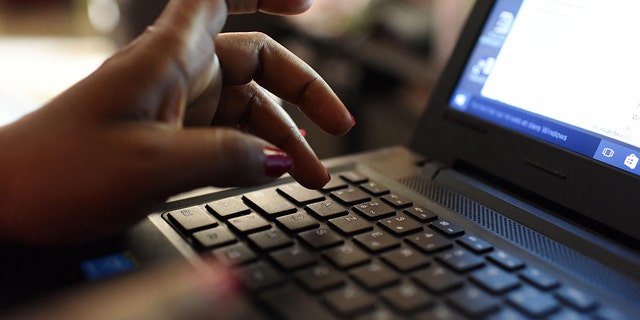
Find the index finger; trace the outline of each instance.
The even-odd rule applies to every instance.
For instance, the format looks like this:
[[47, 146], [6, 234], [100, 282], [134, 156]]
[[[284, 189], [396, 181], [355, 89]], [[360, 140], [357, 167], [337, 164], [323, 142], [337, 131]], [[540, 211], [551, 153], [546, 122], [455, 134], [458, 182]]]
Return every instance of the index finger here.
[[223, 16], [227, 14], [243, 14], [259, 12], [281, 15], [289, 15], [301, 13], [309, 9], [314, 0], [208, 0], [192, 1], [172, 0], [166, 5], [165, 12], [160, 16], [170, 16], [178, 13], [178, 16], [187, 17], [194, 17], [198, 14], [204, 13], [207, 17], [205, 18], [206, 28], [212, 37], [220, 32], [225, 20]]
[[282, 14], [284, 15], [301, 13], [307, 10], [313, 2], [313, 0], [238, 0], [226, 0], [229, 13], [236, 14], [261, 12], [273, 14]]
[[278, 43], [262, 33], [226, 33], [218, 35], [215, 42], [225, 85], [239, 85], [248, 83], [254, 80], [262, 86], [279, 97], [297, 106], [310, 119], [322, 129], [332, 134], [339, 135], [347, 133], [353, 126], [353, 118], [345, 106], [324, 80], [309, 66], [303, 61]]
[[[252, 13], [259, 11], [275, 14], [293, 14], [303, 12], [311, 6], [313, 0], [199, 0], [195, 1], [171, 0], [166, 6], [162, 13], [146, 33], [147, 39], [155, 37], [156, 41], [146, 41], [146, 45], [151, 46], [151, 50], [142, 49], [139, 58], [148, 61], [150, 52], [157, 52], [156, 46], [166, 49], [158, 54], [163, 57], [169, 57], [178, 74], [176, 78], [184, 81], [187, 100], [191, 101], [198, 96], [211, 84], [218, 72], [213, 45], [211, 40], [215, 38], [224, 26], [228, 14]], [[160, 63], [163, 67], [168, 65]]]

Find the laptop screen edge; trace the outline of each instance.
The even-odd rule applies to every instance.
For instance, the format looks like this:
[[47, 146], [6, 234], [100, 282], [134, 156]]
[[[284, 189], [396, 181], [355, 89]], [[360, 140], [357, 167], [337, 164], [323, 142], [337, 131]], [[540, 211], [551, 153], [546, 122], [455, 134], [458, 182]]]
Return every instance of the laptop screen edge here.
[[607, 232], [617, 232], [640, 243], [640, 214], [636, 213], [635, 206], [640, 188], [640, 178], [592, 159], [490, 123], [455, 110], [450, 107], [450, 99], [495, 1], [477, 1], [471, 13], [447, 66], [442, 74], [435, 91], [411, 141], [410, 147], [415, 151], [450, 166], [469, 164], [475, 170], [481, 171], [484, 176], [494, 176], [498, 180], [530, 192], [536, 197], [540, 197], [578, 214], [569, 218], [594, 221]]

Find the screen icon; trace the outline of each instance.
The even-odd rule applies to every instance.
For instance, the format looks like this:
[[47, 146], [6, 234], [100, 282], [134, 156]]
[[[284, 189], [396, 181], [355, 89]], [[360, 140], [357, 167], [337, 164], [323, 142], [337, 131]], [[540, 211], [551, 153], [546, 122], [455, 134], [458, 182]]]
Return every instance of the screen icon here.
[[498, 34], [502, 34], [503, 35], [508, 33], [512, 26], [514, 21], [515, 17], [513, 13], [506, 11], [502, 11], [504, 12], [501, 12], [494, 28], [494, 32]]
[[638, 164], [638, 163], [640, 160], [640, 158], [634, 154], [629, 154], [631, 155], [627, 156], [623, 164], [633, 170], [634, 169], [635, 169]]
[[602, 151], [602, 155], [608, 158], [612, 158], [614, 156], [615, 152], [612, 148], [604, 148]]
[[454, 99], [454, 102], [456, 106], [461, 107], [461, 108], [465, 106], [467, 102], [467, 96], [463, 94], [457, 94]]

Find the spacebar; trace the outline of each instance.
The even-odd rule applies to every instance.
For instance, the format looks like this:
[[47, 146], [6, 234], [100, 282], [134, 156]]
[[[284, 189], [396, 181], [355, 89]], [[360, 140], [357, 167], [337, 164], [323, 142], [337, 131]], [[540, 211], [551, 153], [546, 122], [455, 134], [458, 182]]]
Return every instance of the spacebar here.
[[286, 286], [286, 287], [266, 292], [259, 299], [271, 310], [284, 319], [300, 319], [311, 320], [338, 319], [316, 299], [298, 287], [294, 286]]

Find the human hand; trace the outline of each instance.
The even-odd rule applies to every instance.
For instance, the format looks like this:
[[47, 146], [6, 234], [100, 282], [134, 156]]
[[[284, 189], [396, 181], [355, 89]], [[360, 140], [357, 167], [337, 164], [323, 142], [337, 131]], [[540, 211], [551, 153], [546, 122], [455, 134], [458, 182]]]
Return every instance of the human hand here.
[[218, 35], [229, 13], [247, 13], [259, 11], [280, 14], [300, 13], [311, 5], [311, 0], [202, 0], [196, 1], [172, 0], [160, 17], [144, 34], [110, 58], [94, 73], [57, 97], [44, 107], [16, 122], [0, 129], [0, 144], [5, 151], [0, 160], [0, 235], [5, 240], [36, 244], [52, 244], [79, 241], [111, 233], [137, 220], [173, 194], [204, 186], [246, 186], [269, 182], [287, 171], [304, 186], [317, 189], [329, 180], [328, 174], [287, 114], [273, 101], [263, 88], [296, 105], [320, 127], [331, 134], [343, 135], [353, 126], [353, 118], [324, 81], [306, 64], [266, 36], [256, 33]]
[[178, 320], [217, 319], [250, 319], [255, 317], [248, 313], [253, 311], [245, 305], [240, 284], [233, 271], [210, 262], [200, 261], [197, 265], [172, 262], [100, 282], [90, 283], [66, 290], [13, 310], [4, 310], [0, 318], [7, 320], [37, 319], [42, 320], [52, 319], [81, 320], [87, 319], [98, 320], [139, 320], [174, 319]]

